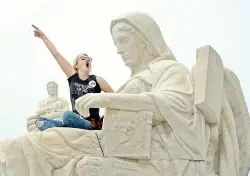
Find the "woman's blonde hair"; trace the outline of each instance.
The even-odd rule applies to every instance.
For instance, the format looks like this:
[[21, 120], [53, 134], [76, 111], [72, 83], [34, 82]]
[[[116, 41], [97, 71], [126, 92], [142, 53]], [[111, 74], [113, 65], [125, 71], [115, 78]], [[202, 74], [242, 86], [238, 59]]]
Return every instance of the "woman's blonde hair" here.
[[77, 55], [73, 61], [73, 68], [77, 71], [78, 71], [77, 66], [78, 62], [80, 58], [80, 57], [84, 55], [84, 56], [88, 56], [89, 55], [85, 53], [81, 53]]

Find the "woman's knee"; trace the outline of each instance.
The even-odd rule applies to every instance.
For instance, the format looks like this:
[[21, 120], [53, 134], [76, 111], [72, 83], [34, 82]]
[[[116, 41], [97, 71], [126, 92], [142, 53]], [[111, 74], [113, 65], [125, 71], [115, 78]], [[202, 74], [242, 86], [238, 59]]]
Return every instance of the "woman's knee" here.
[[70, 116], [71, 116], [71, 111], [68, 111], [68, 110], [64, 112], [62, 116], [63, 121], [64, 119], [65, 118], [66, 118]]
[[68, 123], [69, 122], [73, 119], [74, 119], [73, 112], [71, 111], [65, 111], [63, 114], [62, 119], [64, 123]]

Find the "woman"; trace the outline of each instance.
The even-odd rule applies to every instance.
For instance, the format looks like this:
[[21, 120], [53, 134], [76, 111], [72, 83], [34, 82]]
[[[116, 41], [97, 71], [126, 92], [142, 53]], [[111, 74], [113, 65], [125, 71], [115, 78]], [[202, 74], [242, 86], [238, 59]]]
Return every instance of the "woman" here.
[[70, 90], [70, 97], [73, 111], [65, 111], [62, 117], [62, 121], [48, 119], [43, 117], [39, 119], [36, 124], [41, 131], [45, 130], [49, 128], [58, 127], [68, 127], [85, 129], [92, 130], [101, 130], [101, 120], [99, 114], [99, 108], [93, 108], [89, 109], [89, 116], [82, 118], [78, 112], [75, 108], [75, 100], [80, 97], [88, 93], [100, 93], [101, 91], [108, 92], [113, 92], [113, 90], [106, 80], [99, 76], [90, 75], [92, 60], [92, 58], [85, 53], [80, 54], [74, 59], [73, 66], [58, 52], [56, 48], [48, 38], [39, 28], [34, 25], [31, 26], [34, 28], [34, 35], [42, 40], [45, 44], [48, 49], [54, 57], [62, 70], [65, 74], [67, 76]]

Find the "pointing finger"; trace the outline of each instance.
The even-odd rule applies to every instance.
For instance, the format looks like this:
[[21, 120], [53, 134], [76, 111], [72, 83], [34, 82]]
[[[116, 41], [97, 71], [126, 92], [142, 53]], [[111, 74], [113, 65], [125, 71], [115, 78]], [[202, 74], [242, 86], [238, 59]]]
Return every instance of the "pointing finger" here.
[[31, 26], [37, 30], [39, 30], [39, 28], [37, 26], [33, 25]]

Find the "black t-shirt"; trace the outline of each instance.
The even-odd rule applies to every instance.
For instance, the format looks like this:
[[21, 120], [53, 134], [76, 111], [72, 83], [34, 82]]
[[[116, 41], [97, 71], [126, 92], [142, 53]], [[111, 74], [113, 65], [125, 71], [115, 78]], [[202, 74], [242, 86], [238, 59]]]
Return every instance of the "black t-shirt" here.
[[[78, 75], [78, 73], [75, 73], [75, 74], [68, 78], [69, 87], [70, 91], [70, 96], [72, 107], [73, 112], [79, 114], [75, 108], [75, 100], [80, 97], [88, 93], [100, 93], [101, 91], [100, 85], [98, 83], [95, 75], [90, 75], [88, 79], [84, 80], [81, 80]], [[90, 108], [89, 111], [90, 117], [99, 117], [99, 108]]]

